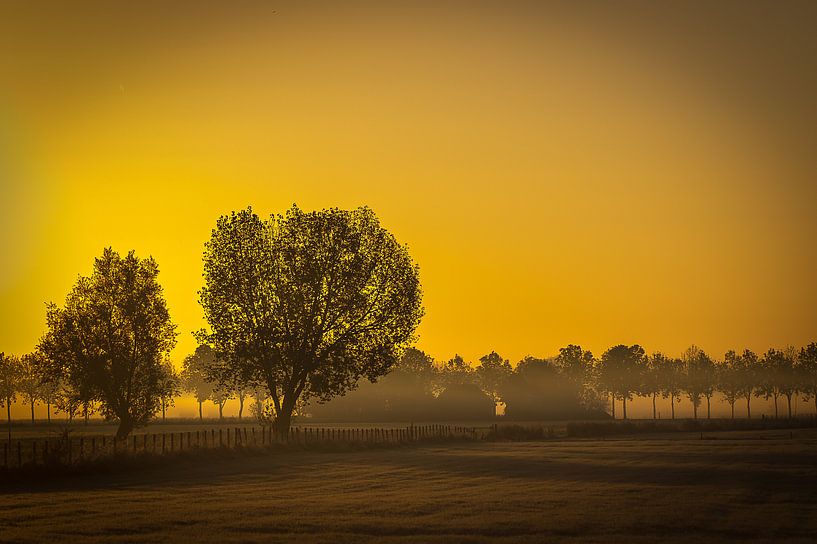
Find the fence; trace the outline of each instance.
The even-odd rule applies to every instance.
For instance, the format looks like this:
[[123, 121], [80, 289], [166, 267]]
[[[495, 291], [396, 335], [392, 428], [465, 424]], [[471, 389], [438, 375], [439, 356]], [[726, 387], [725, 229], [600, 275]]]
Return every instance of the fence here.
[[159, 455], [200, 449], [268, 447], [274, 444], [295, 444], [305, 446], [335, 444], [397, 444], [445, 438], [477, 438], [477, 428], [437, 424], [395, 428], [346, 428], [292, 427], [286, 435], [275, 434], [270, 427], [251, 426], [203, 429], [164, 433], [151, 433], [135, 434], [122, 441], [110, 436], [98, 435], [73, 437], [69, 436], [22, 440], [3, 443], [3, 465], [5, 469], [52, 464], [70, 465], [85, 461], [121, 454], [146, 454]]

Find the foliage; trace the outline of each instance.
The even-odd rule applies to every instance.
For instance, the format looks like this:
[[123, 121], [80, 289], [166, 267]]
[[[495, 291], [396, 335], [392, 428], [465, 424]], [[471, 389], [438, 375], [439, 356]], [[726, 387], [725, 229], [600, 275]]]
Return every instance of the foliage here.
[[204, 250], [204, 286], [199, 295], [211, 331], [200, 333], [200, 341], [213, 346], [219, 358], [227, 364], [217, 368], [215, 377], [221, 384], [238, 382], [266, 384], [274, 405], [279, 432], [287, 432], [292, 414], [299, 400], [313, 397], [324, 401], [353, 389], [363, 376], [372, 382], [392, 369], [411, 339], [423, 313], [418, 272], [406, 249], [380, 225], [374, 213], [366, 207], [351, 211], [332, 209], [306, 213], [294, 206], [285, 214], [262, 220], [250, 208], [220, 218]]
[[40, 342], [39, 348], [46, 357], [44, 372], [51, 379], [64, 381], [86, 401], [97, 401], [104, 417], [119, 419], [118, 438], [125, 438], [134, 428], [144, 425], [158, 410], [161, 399], [162, 362], [175, 344], [177, 334], [157, 279], [159, 270], [153, 258], [139, 259], [132, 250], [124, 257], [107, 247], [100, 258], [95, 259], [91, 277], [80, 276], [62, 308], [49, 303], [46, 317], [48, 330]]

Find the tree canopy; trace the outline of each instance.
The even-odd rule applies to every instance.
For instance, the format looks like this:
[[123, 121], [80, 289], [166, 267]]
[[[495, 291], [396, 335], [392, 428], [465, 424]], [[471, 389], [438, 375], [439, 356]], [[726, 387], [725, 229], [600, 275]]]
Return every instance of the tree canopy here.
[[47, 330], [38, 347], [45, 356], [46, 374], [56, 380], [61, 379], [86, 402], [97, 401], [104, 417], [119, 419], [118, 438], [124, 438], [136, 427], [144, 425], [159, 409], [164, 389], [162, 385], [164, 370], [162, 364], [175, 344], [177, 333], [168, 311], [161, 287], [157, 280], [159, 268], [153, 258], [139, 259], [132, 250], [124, 257], [107, 247], [100, 258], [95, 259], [92, 276], [80, 276], [62, 308], [53, 303], [47, 305]]
[[373, 211], [365, 207], [349, 211], [334, 208], [307, 213], [294, 206], [284, 214], [263, 220], [249, 208], [220, 218], [203, 252], [205, 285], [199, 298], [211, 330], [200, 333], [200, 340], [213, 346], [219, 358], [226, 362], [215, 370], [220, 382], [265, 383], [275, 408], [275, 421], [280, 432], [288, 432], [292, 412], [299, 400], [313, 397], [324, 401], [353, 389], [362, 376], [372, 381], [389, 372], [413, 337], [423, 313], [418, 269], [404, 247], [380, 224]]

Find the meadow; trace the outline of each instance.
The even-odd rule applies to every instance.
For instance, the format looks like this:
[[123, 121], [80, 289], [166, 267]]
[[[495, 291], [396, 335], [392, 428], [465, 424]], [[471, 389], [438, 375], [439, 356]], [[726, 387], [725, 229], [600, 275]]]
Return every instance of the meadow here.
[[676, 542], [771, 541], [812, 542], [817, 526], [817, 431], [813, 429], [706, 433], [675, 433], [651, 436], [620, 436], [603, 440], [566, 438], [524, 442], [459, 441], [351, 449], [347, 451], [225, 451], [179, 458], [130, 470], [80, 473], [55, 479], [7, 485], [0, 495], [0, 542], [221, 542], [573, 542]]

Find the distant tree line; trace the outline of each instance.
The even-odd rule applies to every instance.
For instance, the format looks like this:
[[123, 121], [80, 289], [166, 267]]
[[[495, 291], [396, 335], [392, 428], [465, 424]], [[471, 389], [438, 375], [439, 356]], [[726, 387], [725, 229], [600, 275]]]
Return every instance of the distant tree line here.
[[323, 417], [418, 419], [472, 419], [493, 416], [493, 402], [504, 403], [506, 417], [517, 419], [568, 419], [616, 416], [616, 405], [620, 406], [619, 418], [628, 419], [627, 406], [637, 395], [652, 400], [652, 418], [658, 418], [657, 398], [669, 399], [673, 420], [677, 404], [684, 398], [692, 405], [694, 419], [698, 417], [705, 402], [707, 418], [711, 417], [711, 400], [718, 392], [729, 405], [734, 419], [736, 404], [743, 403], [745, 417], [751, 417], [751, 399], [760, 397], [773, 400], [775, 417], [780, 416], [779, 401], [785, 399], [785, 415], [792, 418], [792, 400], [798, 396], [813, 402], [817, 414], [817, 343], [802, 348], [771, 349], [760, 356], [748, 349], [739, 354], [730, 350], [718, 361], [693, 345], [676, 358], [657, 352], [650, 355], [639, 345], [616, 345], [598, 357], [576, 345], [567, 345], [554, 357], [546, 359], [527, 357], [514, 366], [495, 352], [482, 356], [476, 366], [466, 364], [459, 355], [440, 364], [419, 350], [409, 349], [394, 370], [375, 384], [364, 384], [351, 394], [334, 400], [324, 406], [313, 406], [310, 411]]

